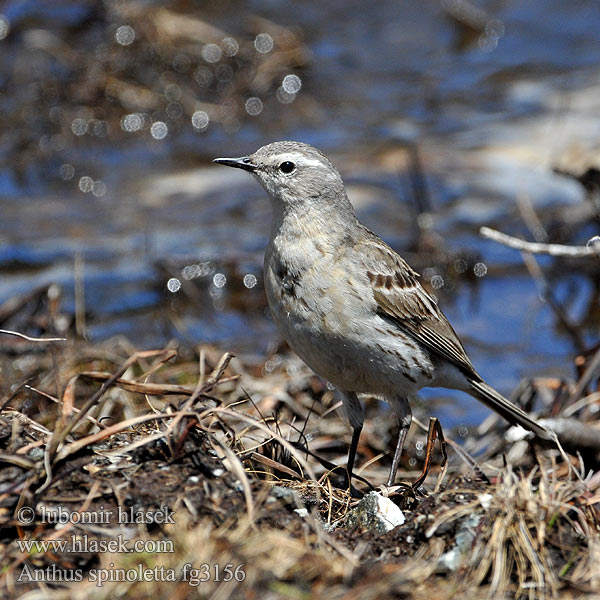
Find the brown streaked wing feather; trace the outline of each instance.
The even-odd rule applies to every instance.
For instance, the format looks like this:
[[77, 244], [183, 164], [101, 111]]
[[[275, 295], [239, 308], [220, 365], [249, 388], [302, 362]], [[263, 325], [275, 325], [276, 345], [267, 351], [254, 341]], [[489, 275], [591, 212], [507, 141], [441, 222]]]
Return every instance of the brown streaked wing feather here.
[[465, 351], [456, 333], [431, 296], [427, 293], [418, 280], [419, 275], [395, 252], [386, 244], [371, 232], [367, 230], [368, 240], [358, 244], [355, 248], [361, 255], [371, 284], [380, 315], [411, 335], [433, 353], [445, 358], [476, 379], [480, 378]]

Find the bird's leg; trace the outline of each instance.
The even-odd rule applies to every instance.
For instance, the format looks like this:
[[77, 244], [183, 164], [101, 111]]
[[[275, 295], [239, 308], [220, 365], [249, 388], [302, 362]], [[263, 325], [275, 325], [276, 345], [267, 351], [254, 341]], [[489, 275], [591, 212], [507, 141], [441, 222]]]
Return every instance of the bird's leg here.
[[350, 488], [351, 484], [352, 477], [354, 464], [356, 456], [356, 452], [360, 435], [362, 430], [362, 425], [353, 428], [352, 440], [349, 448], [347, 464], [346, 470], [347, 476], [347, 487]]
[[404, 444], [410, 425], [410, 424], [406, 425], [402, 425], [400, 431], [389, 475], [387, 483], [387, 487], [392, 487], [394, 483], [400, 460]]
[[440, 448], [442, 455], [442, 469], [438, 482], [438, 486], [441, 481], [441, 479], [445, 473], [447, 465], [447, 460], [446, 443], [441, 425], [437, 418], [431, 416], [428, 431], [424, 465], [422, 473], [419, 477], [413, 484], [413, 490], [418, 491], [428, 475], [431, 463], [436, 439], [440, 440]]
[[364, 421], [364, 409], [359, 399], [355, 393], [341, 391], [342, 403], [347, 416], [353, 430], [352, 440], [349, 448], [348, 459], [346, 470], [347, 482], [347, 488], [351, 489], [351, 482], [353, 470], [359, 438], [361, 433]]
[[394, 403], [400, 427], [400, 430], [392, 464], [387, 483], [387, 487], [393, 487], [399, 465], [404, 443], [412, 421], [412, 413], [407, 398], [398, 398]]

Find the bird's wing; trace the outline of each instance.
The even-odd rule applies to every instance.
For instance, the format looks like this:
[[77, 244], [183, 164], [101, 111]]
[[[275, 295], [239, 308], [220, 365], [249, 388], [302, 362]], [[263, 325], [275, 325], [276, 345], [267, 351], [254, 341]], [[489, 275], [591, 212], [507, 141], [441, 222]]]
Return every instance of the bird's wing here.
[[400, 256], [372, 232], [366, 230], [367, 235], [354, 247], [368, 275], [379, 315], [409, 334], [434, 354], [441, 356], [457, 366], [470, 377], [481, 380], [465, 351], [456, 333], [432, 297], [427, 293], [418, 280], [419, 276]]
[[366, 235], [354, 247], [370, 280], [378, 314], [410, 335], [433, 354], [443, 357], [458, 367], [465, 375], [470, 388], [470, 393], [511, 422], [535, 433], [540, 439], [551, 440], [557, 437], [484, 382], [474, 368], [454, 330], [433, 299], [419, 283], [418, 276], [402, 258], [374, 234], [365, 229]]

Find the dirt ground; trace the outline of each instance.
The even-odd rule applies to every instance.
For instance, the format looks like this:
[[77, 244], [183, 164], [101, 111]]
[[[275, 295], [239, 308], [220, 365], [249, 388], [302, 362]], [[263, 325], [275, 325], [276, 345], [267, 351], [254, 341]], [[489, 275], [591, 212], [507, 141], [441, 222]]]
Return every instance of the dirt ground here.
[[[355, 497], [342, 487], [342, 468], [350, 433], [330, 391], [294, 358], [284, 355], [269, 372], [205, 347], [195, 354], [176, 348], [136, 353], [124, 342], [34, 351], [30, 360], [11, 359], [10, 376], [23, 383], [4, 389], [0, 434], [3, 468], [0, 472], [2, 583], [5, 597], [50, 598], [146, 598], [214, 597], [219, 598], [336, 598], [507, 597], [593, 597], [600, 583], [599, 493], [593, 451], [584, 459], [526, 441], [506, 443], [501, 422], [495, 419], [457, 444], [446, 434], [449, 461], [442, 470], [438, 439], [428, 478], [419, 490], [404, 485], [390, 498], [402, 508], [406, 522], [384, 533], [356, 518], [360, 496], [384, 483], [396, 431], [377, 403], [368, 404], [366, 431], [360, 442]], [[413, 482], [422, 466], [427, 435], [414, 424], [399, 480]], [[15, 365], [34, 370], [18, 373]]]

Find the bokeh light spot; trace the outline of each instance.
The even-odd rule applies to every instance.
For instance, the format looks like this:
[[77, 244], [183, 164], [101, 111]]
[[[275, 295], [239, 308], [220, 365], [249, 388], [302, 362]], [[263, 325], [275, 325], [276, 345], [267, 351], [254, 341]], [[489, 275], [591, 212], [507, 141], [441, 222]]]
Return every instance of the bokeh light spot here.
[[487, 273], [488, 269], [486, 264], [482, 262], [479, 262], [474, 265], [473, 270], [474, 274], [478, 277], [484, 277]]
[[424, 230], [430, 230], [433, 226], [433, 218], [432, 213], [424, 212], [419, 214], [417, 218], [417, 222], [420, 228]]
[[216, 77], [219, 82], [227, 82], [232, 80], [234, 75], [233, 69], [229, 65], [225, 64], [221, 64], [216, 67], [215, 72]]
[[97, 119], [93, 119], [90, 123], [88, 128], [93, 135], [101, 138], [106, 137], [107, 133], [107, 124], [105, 121]]
[[150, 130], [152, 137], [158, 140], [162, 139], [166, 137], [168, 133], [168, 127], [165, 122], [160, 121], [156, 121], [151, 126]]
[[194, 128], [200, 131], [206, 130], [209, 124], [210, 119], [208, 114], [204, 111], [197, 111], [192, 114], [191, 121]]
[[216, 273], [213, 277], [213, 285], [217, 288], [222, 288], [226, 285], [227, 281], [225, 274], [221, 273]]
[[274, 44], [272, 37], [267, 33], [261, 33], [256, 36], [254, 41], [254, 45], [256, 49], [259, 53], [265, 54], [270, 52], [273, 48]]
[[239, 50], [239, 45], [236, 39], [232, 37], [227, 37], [222, 40], [222, 44], [223, 52], [226, 56], [231, 57], [235, 56]]
[[283, 104], [288, 104], [294, 101], [296, 97], [296, 93], [290, 93], [282, 87], [277, 88], [276, 96], [278, 101]]
[[478, 45], [480, 50], [485, 53], [489, 53], [494, 51], [498, 45], [498, 38], [488, 36], [485, 32], [479, 36], [478, 41]]
[[245, 105], [245, 109], [248, 114], [252, 116], [258, 115], [262, 112], [263, 108], [263, 103], [259, 98], [255, 97], [251, 97], [246, 100]]
[[183, 107], [181, 103], [177, 102], [170, 102], [166, 109], [166, 113], [169, 119], [175, 120], [181, 118], [183, 114]]
[[115, 37], [118, 43], [124, 46], [132, 44], [135, 39], [135, 31], [131, 26], [127, 25], [122, 25], [116, 30]]
[[133, 113], [127, 115], [121, 119], [121, 127], [124, 131], [129, 132], [135, 132], [140, 130], [143, 124], [143, 117], [138, 113]]
[[166, 86], [164, 91], [164, 95], [167, 99], [172, 102], [180, 100], [182, 93], [181, 89], [178, 85], [174, 84], [170, 84]]
[[200, 87], [206, 88], [210, 86], [214, 78], [213, 74], [210, 68], [205, 66], [201, 66], [196, 70], [194, 74], [194, 78]]
[[62, 179], [66, 181], [70, 180], [74, 177], [75, 171], [74, 166], [68, 163], [64, 163], [66, 164], [61, 165], [59, 172]]
[[257, 283], [257, 279], [255, 275], [251, 274], [246, 274], [243, 279], [243, 283], [246, 288], [251, 289], [255, 287]]
[[2, 14], [0, 14], [0, 40], [6, 38], [10, 30], [10, 25], [8, 19]]
[[101, 197], [105, 195], [107, 190], [106, 184], [100, 180], [98, 180], [93, 182], [92, 189], [92, 194], [96, 197]]
[[186, 280], [190, 280], [195, 278], [199, 276], [199, 270], [198, 265], [191, 264], [193, 265], [186, 265], [182, 270], [182, 277]]
[[79, 180], [79, 188], [82, 192], [87, 193], [91, 191], [93, 187], [94, 182], [92, 178], [88, 176], [82, 176]]
[[495, 19], [491, 19], [486, 23], [485, 28], [485, 34], [490, 38], [499, 39], [504, 36], [505, 30], [505, 26], [502, 20]]
[[463, 259], [460, 258], [455, 260], [453, 265], [456, 272], [460, 274], [465, 273], [468, 267], [467, 262]]
[[174, 293], [178, 291], [181, 287], [181, 283], [179, 279], [175, 278], [170, 278], [167, 282], [167, 288], [170, 292]]
[[431, 279], [431, 286], [435, 289], [439, 289], [443, 287], [444, 285], [444, 278], [440, 275], [434, 275]]
[[587, 248], [592, 251], [596, 251], [600, 249], [600, 236], [596, 235], [589, 239], [586, 245]]
[[297, 75], [293, 74], [287, 74], [283, 79], [282, 84], [282, 88], [287, 92], [291, 94], [297, 94], [300, 90], [302, 86], [302, 81]]
[[172, 63], [173, 69], [179, 73], [185, 73], [190, 69], [192, 62], [190, 58], [187, 54], [180, 53], [176, 55], [173, 59]]
[[86, 120], [82, 118], [75, 118], [71, 124], [71, 129], [74, 134], [78, 136], [82, 136], [87, 132], [88, 128], [88, 124]]
[[209, 63], [216, 63], [221, 59], [222, 55], [222, 49], [218, 45], [213, 43], [208, 44], [204, 45], [201, 51], [201, 55], [204, 60]]

